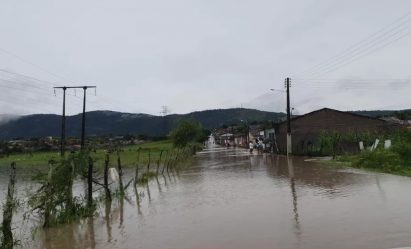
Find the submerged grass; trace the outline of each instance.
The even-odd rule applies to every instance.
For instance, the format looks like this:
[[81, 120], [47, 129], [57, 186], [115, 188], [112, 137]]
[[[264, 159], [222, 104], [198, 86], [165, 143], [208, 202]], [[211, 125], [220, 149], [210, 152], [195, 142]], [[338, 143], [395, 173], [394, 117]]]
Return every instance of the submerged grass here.
[[142, 174], [142, 175], [137, 181], [138, 184], [143, 184], [147, 183], [152, 179], [158, 176], [158, 173], [156, 172], [146, 172]]
[[[130, 167], [135, 165], [137, 152], [140, 148], [140, 159], [139, 161], [143, 164], [148, 162], [149, 158], [149, 153], [150, 151], [151, 161], [154, 162], [158, 159], [162, 150], [171, 150], [173, 147], [171, 140], [162, 140], [164, 141], [148, 142], [137, 145], [124, 146], [121, 151], [121, 156], [122, 164], [126, 167]], [[56, 161], [60, 160], [60, 154], [56, 151], [51, 152], [41, 152], [29, 153], [13, 154], [8, 157], [0, 158], [0, 167], [9, 166], [12, 162], [16, 162], [19, 167], [43, 167], [48, 166], [50, 160]], [[97, 163], [96, 167], [104, 162], [106, 152], [107, 151], [103, 149], [99, 149], [90, 154]], [[68, 151], [67, 154], [71, 154]]]
[[335, 160], [327, 162], [327, 164], [334, 165], [340, 164], [346, 166], [361, 169], [363, 169], [375, 172], [386, 173], [411, 177], [411, 167], [408, 166], [408, 164], [404, 163], [398, 155], [390, 150], [385, 151], [364, 152], [356, 155], [343, 156], [339, 157]]

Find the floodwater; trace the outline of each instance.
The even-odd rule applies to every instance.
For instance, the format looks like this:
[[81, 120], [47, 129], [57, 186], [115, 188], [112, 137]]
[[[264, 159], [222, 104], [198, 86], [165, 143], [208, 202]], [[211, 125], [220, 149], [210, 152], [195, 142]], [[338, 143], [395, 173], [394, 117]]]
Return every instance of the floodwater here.
[[99, 216], [72, 224], [33, 233], [34, 241], [22, 245], [28, 248], [123, 248], [166, 249], [223, 249], [276, 248], [280, 249], [297, 248], [319, 249], [354, 248], [384, 249], [411, 246], [411, 178], [362, 171], [358, 170], [329, 167], [317, 162], [307, 162], [302, 158], [294, 157], [289, 160], [285, 157], [257, 154], [250, 155], [248, 151], [243, 149], [215, 147], [211, 142], [209, 148], [197, 154], [191, 166], [183, 171], [171, 173], [153, 180], [148, 185], [138, 186], [139, 200], [131, 189], [124, 200], [113, 200], [111, 205], [100, 204], [98, 208]]

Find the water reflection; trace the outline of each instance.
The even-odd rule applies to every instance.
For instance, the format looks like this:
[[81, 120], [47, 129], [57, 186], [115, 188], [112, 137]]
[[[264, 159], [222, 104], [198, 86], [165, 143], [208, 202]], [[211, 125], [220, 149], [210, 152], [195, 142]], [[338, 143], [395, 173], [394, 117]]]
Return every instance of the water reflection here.
[[147, 194], [149, 203], [151, 203], [151, 196], [150, 189], [148, 181], [145, 185], [146, 185]]
[[[170, 248], [226, 248], [230, 249], [261, 248], [316, 248], [390, 248], [411, 245], [409, 207], [411, 207], [411, 198], [408, 198], [407, 189], [411, 188], [411, 180], [407, 178], [352, 170], [331, 168], [314, 162], [305, 162], [304, 158], [279, 156], [264, 154], [251, 154], [246, 150], [235, 148], [210, 147], [193, 158], [193, 165], [178, 173], [171, 169], [148, 183], [127, 189], [125, 198], [115, 199], [111, 202], [105, 202], [96, 217], [68, 225], [39, 232], [36, 236], [39, 248], [142, 248], [147, 249]], [[125, 170], [125, 177], [134, 175], [134, 172]]]
[[292, 199], [293, 205], [293, 209], [295, 224], [295, 233], [298, 237], [301, 235], [300, 220], [299, 222], [298, 206], [297, 195], [294, 176], [294, 171], [293, 158], [288, 156], [287, 159], [288, 172], [290, 184]]
[[124, 228], [123, 224], [124, 220], [124, 197], [121, 196], [119, 199], [119, 203], [120, 217], [119, 227], [122, 229]]
[[142, 215], [140, 203], [141, 202], [140, 198], [140, 194], [138, 193], [138, 189], [136, 185], [134, 187], [135, 200], [137, 208], [137, 212], [138, 216]]
[[91, 217], [87, 219], [88, 221], [88, 233], [90, 244], [90, 248], [94, 249], [95, 248], [96, 248], [95, 234], [94, 227], [94, 219], [95, 218]]
[[111, 242], [112, 240], [112, 235], [111, 218], [111, 209], [112, 201], [110, 200], [106, 200], [105, 203], [105, 220], [106, 224], [107, 238], [107, 242]]
[[159, 194], [160, 193], [162, 193], [162, 190], [161, 185], [159, 181], [158, 176], [156, 176], [155, 178], [157, 185]]
[[384, 191], [380, 182], [380, 176], [377, 174], [375, 177], [376, 183], [378, 190], [378, 192], [380, 196], [384, 203], [385, 201], [386, 203], [386, 196], [385, 191]]
[[[38, 248], [45, 248], [49, 249], [60, 248], [96, 248], [95, 231], [94, 225], [95, 219], [93, 218], [89, 218], [81, 222], [78, 222], [60, 227], [51, 228], [43, 231], [39, 232], [40, 236], [42, 233], [42, 239], [41, 244]], [[36, 247], [31, 244], [29, 248], [36, 248]]]

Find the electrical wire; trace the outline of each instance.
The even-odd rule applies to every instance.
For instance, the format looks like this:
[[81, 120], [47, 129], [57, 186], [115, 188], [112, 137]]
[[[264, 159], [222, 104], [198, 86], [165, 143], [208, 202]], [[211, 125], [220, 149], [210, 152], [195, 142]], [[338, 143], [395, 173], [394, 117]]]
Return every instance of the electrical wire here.
[[[399, 37], [393, 41], [389, 41], [381, 46], [378, 47], [379, 43], [391, 38], [398, 34], [410, 26], [411, 25], [405, 26], [405, 25], [409, 24], [411, 13], [410, 11], [392, 23], [369, 36], [365, 39], [351, 46], [334, 56], [314, 66], [295, 74], [296, 77], [303, 75], [310, 75], [318, 73], [323, 71], [333, 66], [339, 65], [345, 61], [350, 60], [354, 57], [356, 57], [366, 52], [366, 55], [368, 55], [367, 51], [377, 46], [377, 48], [371, 51], [373, 52], [401, 39], [410, 34], [411, 33], [407, 33]], [[333, 68], [334, 71], [339, 68]], [[349, 64], [347, 63], [341, 66]], [[330, 70], [325, 73], [327, 73], [332, 70]], [[397, 26], [392, 27], [393, 25]], [[398, 25], [395, 24], [399, 23]]]
[[386, 43], [380, 45], [380, 46], [369, 49], [371, 50], [366, 50], [353, 56], [349, 60], [343, 61], [334, 65], [315, 75], [316, 77], [320, 77], [338, 69], [350, 64], [360, 59], [377, 51], [394, 43], [410, 35], [411, 31], [398, 37], [394, 40], [389, 41]]

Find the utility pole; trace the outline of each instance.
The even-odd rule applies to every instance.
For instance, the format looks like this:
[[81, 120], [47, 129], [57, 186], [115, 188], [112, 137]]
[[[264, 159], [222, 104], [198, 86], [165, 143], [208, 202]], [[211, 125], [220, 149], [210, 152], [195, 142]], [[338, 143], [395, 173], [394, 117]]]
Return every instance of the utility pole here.
[[292, 154], [292, 149], [291, 130], [291, 120], [290, 103], [290, 78], [287, 77], [285, 81], [286, 86], [287, 98], [287, 155]]
[[162, 128], [164, 135], [167, 135], [167, 116], [170, 112], [169, 108], [167, 106], [163, 106], [161, 107], [162, 109], [160, 113], [162, 115], [163, 119], [163, 126]]
[[65, 86], [61, 87], [54, 87], [54, 89], [62, 89], [63, 91], [63, 106], [62, 115], [61, 132], [60, 150], [61, 157], [62, 156], [63, 158], [65, 154], [65, 130], [66, 132], [65, 125], [65, 100], [67, 87]]
[[85, 124], [86, 96], [86, 92], [88, 88], [96, 88], [96, 86], [64, 86], [60, 87], [53, 87], [56, 89], [63, 89], [63, 108], [62, 123], [61, 142], [61, 146], [60, 151], [61, 149], [61, 155], [64, 156], [65, 150], [65, 102], [66, 90], [69, 89], [83, 89], [84, 96], [83, 99], [83, 107], [82, 118], [81, 139], [81, 150], [85, 149], [84, 148], [85, 142], [84, 143], [85, 137]]
[[83, 86], [83, 95], [84, 93], [83, 102], [83, 107], [82, 120], [82, 124], [81, 141], [81, 148], [82, 152], [84, 150], [85, 142], [85, 123], [86, 115], [85, 117], [86, 103], [86, 92], [88, 88], [96, 88], [96, 86]]
[[85, 149], [84, 148], [84, 144], [85, 144], [84, 140], [85, 136], [85, 118], [86, 102], [86, 95], [87, 87], [83, 87], [83, 96], [84, 94], [83, 101], [83, 107], [82, 118], [82, 122], [81, 139], [81, 150]]

